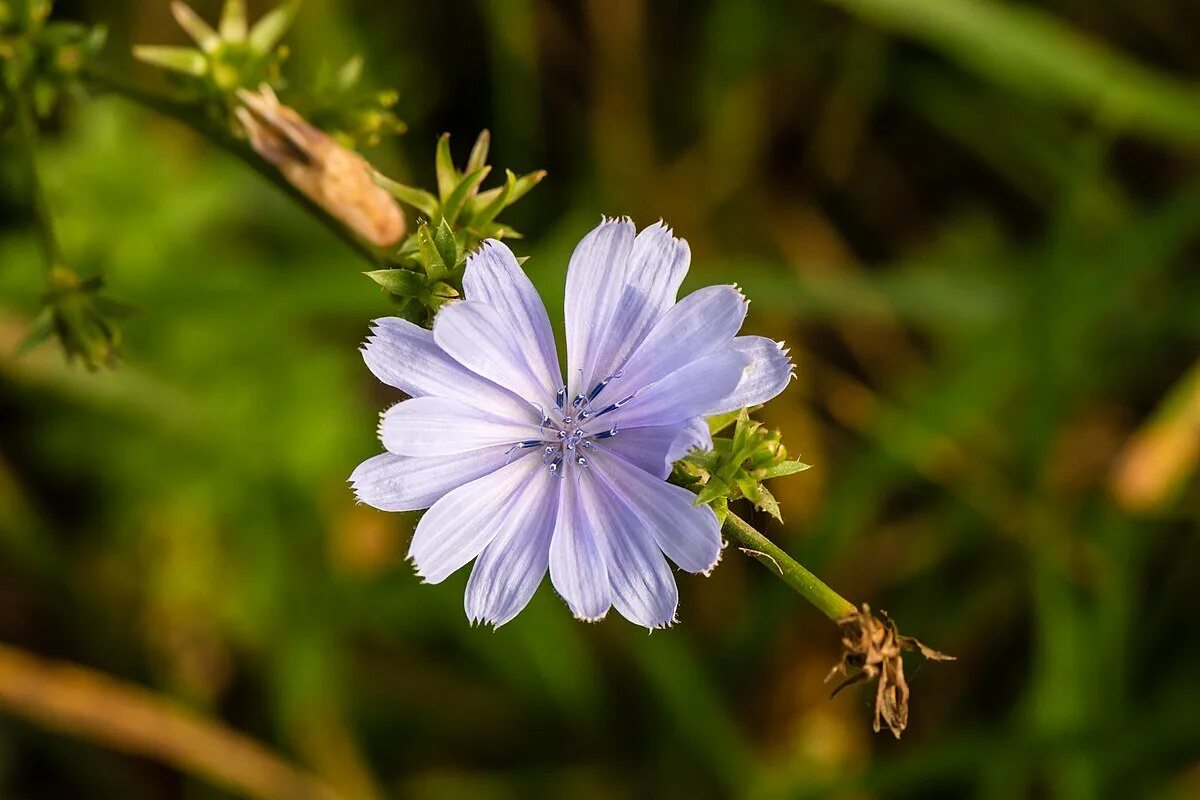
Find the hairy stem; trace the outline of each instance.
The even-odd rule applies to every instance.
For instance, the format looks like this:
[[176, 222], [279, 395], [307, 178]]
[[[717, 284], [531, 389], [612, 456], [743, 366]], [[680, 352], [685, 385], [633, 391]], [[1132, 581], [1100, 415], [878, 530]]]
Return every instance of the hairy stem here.
[[722, 529], [723, 533], [744, 552], [754, 557], [778, 575], [792, 588], [833, 621], [837, 622], [857, 612], [856, 607], [832, 589], [748, 523], [733, 513], [728, 513]]
[[237, 157], [290, 197], [321, 222], [374, 269], [386, 265], [387, 257], [383, 250], [361, 239], [344, 225], [284, 178], [274, 166], [263, 159], [243, 140], [232, 135], [225, 127], [214, 122], [199, 112], [193, 105], [147, 91], [107, 75], [90, 70], [83, 73], [84, 80], [96, 91], [114, 94], [143, 107], [173, 119], [203, 135], [211, 142]]
[[38, 134], [31, 101], [28, 92], [18, 92], [14, 98], [21, 154], [25, 161], [38, 234], [39, 243], [45, 266], [48, 271], [62, 263], [62, 252], [55, 231], [54, 224], [37, 165], [37, 146]]

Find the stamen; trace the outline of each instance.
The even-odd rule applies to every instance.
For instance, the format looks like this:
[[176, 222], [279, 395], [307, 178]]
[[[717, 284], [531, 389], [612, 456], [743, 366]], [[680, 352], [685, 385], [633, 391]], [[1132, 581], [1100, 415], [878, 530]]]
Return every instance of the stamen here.
[[592, 439], [606, 439], [614, 437], [619, 433], [615, 425], [607, 431], [606, 431], [593, 435]]
[[611, 381], [621, 377], [623, 373], [618, 371], [603, 379], [592, 389], [587, 398], [589, 402], [595, 399], [606, 387]]
[[609, 413], [622, 407], [635, 398], [633, 393], [610, 405], [596, 415], [599, 416]]
[[564, 385], [556, 392], [556, 405], [560, 412], [564, 410], [566, 395], [566, 386]]
[[506, 454], [510, 453], [518, 449], [526, 449], [540, 446], [542, 444], [542, 440], [526, 440], [513, 444], [506, 452]]
[[580, 468], [588, 468], [589, 464], [588, 460], [582, 455], [579, 455], [576, 460], [576, 462]]

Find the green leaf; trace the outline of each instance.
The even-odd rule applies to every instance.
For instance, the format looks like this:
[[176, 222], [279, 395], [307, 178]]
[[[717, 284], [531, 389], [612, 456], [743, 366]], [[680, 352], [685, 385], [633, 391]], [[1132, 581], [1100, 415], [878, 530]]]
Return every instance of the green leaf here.
[[458, 250], [454, 232], [443, 216], [433, 234], [433, 241], [443, 262], [449, 269], [453, 269], [458, 260]]
[[697, 506], [711, 502], [717, 498], [722, 497], [728, 497], [731, 492], [731, 487], [719, 477], [713, 476], [697, 494], [695, 504]]
[[177, 0], [171, 4], [171, 11], [177, 23], [201, 49], [204, 53], [214, 53], [221, 44], [221, 38], [213, 28], [189, 6], [179, 0]]
[[228, 42], [243, 42], [246, 37], [246, 16], [244, 0], [226, 0], [220, 17], [219, 28], [221, 37]]
[[21, 357], [52, 337], [55, 333], [54, 316], [51, 308], [45, 307], [38, 315], [28, 331], [14, 352], [14, 357]]
[[760, 485], [758, 488], [758, 500], [755, 504], [755, 507], [769, 514], [782, 524], [783, 521], [780, 508], [776, 498], [764, 487]]
[[476, 141], [471, 151], [465, 170], [466, 173], [470, 173], [483, 167], [486, 165], [487, 157], [490, 144], [490, 133], [487, 129], [483, 129], [478, 136]]
[[544, 178], [547, 174], [545, 170], [538, 170], [519, 177], [516, 181], [514, 188], [510, 194], [506, 205], [511, 205], [522, 198], [526, 194]]
[[728, 412], [707, 418], [710, 434], [715, 436], [737, 420], [741, 412], [740, 410]]
[[424, 222], [419, 225], [416, 234], [421, 262], [431, 282], [440, 280], [446, 275], [448, 268], [434, 242], [432, 233], [429, 224]]
[[742, 495], [757, 506], [761, 499], [759, 483], [751, 477], [745, 476], [739, 476], [735, 481]]
[[415, 208], [431, 218], [438, 216], [438, 199], [427, 191], [400, 183], [375, 172], [372, 176], [375, 183], [385, 189], [397, 199]]
[[272, 51], [280, 41], [293, 22], [299, 7], [299, 0], [288, 0], [263, 16], [254, 24], [249, 33], [248, 40], [251, 49], [260, 54], [266, 55]]
[[457, 221], [458, 216], [466, 202], [474, 191], [490, 171], [491, 167], [485, 166], [464, 176], [448, 197], [443, 196], [442, 217], [452, 225]]
[[444, 282], [439, 282], [431, 285], [429, 294], [433, 297], [452, 299], [460, 296], [458, 290], [453, 286]]
[[[477, 195], [473, 200], [472, 206], [477, 209], [471, 216], [470, 222], [472, 226], [485, 226], [491, 223], [500, 212], [505, 208], [508, 199], [515, 187], [516, 181], [516, 175], [510, 170], [506, 170], [506, 182], [503, 186], [485, 193]], [[493, 194], [491, 199], [481, 206], [485, 194]]]
[[193, 48], [146, 45], [141, 45], [133, 47], [133, 54], [135, 58], [145, 63], [171, 71], [198, 77], [205, 75], [208, 70], [208, 61], [202, 52]]
[[418, 295], [425, 290], [425, 281], [422, 276], [412, 270], [404, 269], [380, 269], [363, 273], [393, 295], [410, 297]]
[[436, 149], [435, 164], [438, 192], [444, 202], [459, 183], [459, 174], [454, 166], [449, 148], [450, 134], [444, 132], [439, 138]]
[[763, 480], [791, 475], [809, 469], [813, 465], [794, 460], [790, 460], [781, 462], [772, 466], [763, 469], [758, 472], [758, 479]]

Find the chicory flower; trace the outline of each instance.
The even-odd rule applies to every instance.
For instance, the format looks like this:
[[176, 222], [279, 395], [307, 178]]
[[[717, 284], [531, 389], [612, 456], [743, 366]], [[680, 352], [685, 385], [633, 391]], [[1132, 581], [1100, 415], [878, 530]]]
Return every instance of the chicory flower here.
[[362, 463], [349, 478], [360, 501], [388, 512], [428, 509], [417, 526], [409, 553], [421, 578], [436, 584], [474, 560], [464, 600], [469, 620], [501, 626], [522, 611], [548, 570], [553, 585], [578, 619], [599, 620], [613, 607], [631, 622], [653, 629], [674, 622], [679, 595], [668, 559], [684, 571], [704, 574], [717, 563], [722, 545], [717, 518], [710, 507], [694, 505], [695, 495], [666, 481], [673, 463], [694, 448], [712, 448], [705, 417], [764, 402], [781, 392], [792, 376], [792, 363], [780, 344], [764, 337], [738, 336], [748, 302], [734, 286], [711, 286], [675, 301], [691, 259], [688, 245], [661, 222], [638, 233], [629, 219], [605, 220], [580, 242], [569, 263], [565, 302], [568, 379], [562, 380], [554, 338], [542, 300], [506, 245], [490, 239], [468, 260], [463, 281], [466, 299], [442, 307], [430, 331], [398, 318], [377, 319], [362, 355], [377, 378], [411, 396], [383, 413], [379, 433], [386, 452]]

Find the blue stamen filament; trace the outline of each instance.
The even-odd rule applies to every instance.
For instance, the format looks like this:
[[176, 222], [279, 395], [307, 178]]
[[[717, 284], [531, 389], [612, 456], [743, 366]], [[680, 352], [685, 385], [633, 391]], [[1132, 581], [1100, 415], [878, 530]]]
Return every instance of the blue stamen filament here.
[[572, 462], [580, 469], [590, 468], [590, 460], [582, 451], [594, 452], [599, 450], [594, 441], [612, 438], [619, 433], [615, 425], [595, 433], [589, 432], [585, 427], [587, 421], [624, 405], [633, 399], [632, 394], [598, 413], [591, 408], [591, 403], [612, 380], [620, 377], [621, 373], [617, 372], [601, 381], [588, 394], [578, 393], [567, 408], [567, 390], [565, 386], [557, 390], [555, 403], [562, 421], [556, 422], [550, 415], [539, 409], [541, 416], [539, 428], [543, 438], [520, 441], [512, 445], [506, 453], [542, 446], [542, 462], [554, 477], [563, 478], [566, 472], [565, 465]]

